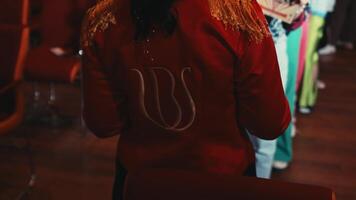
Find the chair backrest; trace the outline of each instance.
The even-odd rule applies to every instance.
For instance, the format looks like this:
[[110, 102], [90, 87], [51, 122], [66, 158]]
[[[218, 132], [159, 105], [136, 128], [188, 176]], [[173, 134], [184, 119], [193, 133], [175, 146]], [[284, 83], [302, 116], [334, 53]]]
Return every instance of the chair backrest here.
[[335, 200], [335, 195], [331, 190], [326, 188], [315, 186], [291, 183], [240, 176], [236, 177], [209, 174], [198, 172], [195, 173], [186, 171], [175, 171], [162, 169], [142, 171], [132, 174], [129, 173], [124, 190], [124, 200], [139, 200], [143, 199], [148, 200], [164, 199], [175, 200], [197, 200], [201, 199], [208, 200], [214, 200], [218, 199], [229, 200], [291, 200]]
[[1, 57], [0, 58], [0, 86], [3, 86], [12, 82], [21, 80], [23, 75], [23, 69], [24, 63], [27, 53], [29, 37], [29, 28], [27, 27], [11, 25], [0, 25], [0, 53]]
[[28, 9], [29, 5], [29, 0], [1, 0], [0, 13], [0, 24], [5, 25], [27, 25], [28, 21], [29, 11]]
[[[11, 88], [11, 90], [6, 90], [7, 86], [11, 86], [14, 82], [22, 80], [24, 63], [27, 53], [29, 41], [29, 29], [27, 25], [28, 4], [28, 0], [3, 0], [0, 9], [0, 81], [0, 116], [2, 118], [17, 112], [18, 108], [22, 108], [24, 105], [20, 105], [18, 99], [19, 95], [15, 88]], [[13, 122], [19, 121], [20, 117], [15, 117]], [[0, 122], [0, 128], [3, 129], [3, 124]], [[10, 125], [13, 123], [6, 123]], [[0, 130], [0, 132], [4, 130]]]
[[28, 16], [29, 0], [2, 0], [0, 8], [0, 56], [0, 86], [11, 83], [9, 82], [20, 80], [22, 77], [23, 66], [24, 61], [27, 51], [29, 36], [28, 23]]
[[89, 3], [94, 0], [32, 0], [30, 1], [35, 3], [41, 7], [40, 12], [35, 15], [37, 15], [35, 19], [38, 22], [30, 22], [38, 25], [36, 28], [40, 35], [40, 43], [47, 46], [72, 47], [73, 43], [79, 43], [79, 39], [81, 23], [86, 10], [92, 3]]

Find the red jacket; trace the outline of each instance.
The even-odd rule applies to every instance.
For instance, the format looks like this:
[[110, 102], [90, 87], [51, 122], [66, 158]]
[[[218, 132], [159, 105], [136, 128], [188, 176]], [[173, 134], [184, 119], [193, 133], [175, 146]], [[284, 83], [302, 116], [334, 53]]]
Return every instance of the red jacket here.
[[[246, 32], [233, 30], [211, 16], [211, 11], [207, 0], [179, 0], [173, 7], [178, 23], [176, 30], [172, 36], [166, 36], [158, 31], [147, 41], [138, 43], [133, 40], [134, 30], [129, 10], [129, 0], [121, 0], [116, 13], [112, 16], [106, 13], [95, 27], [91, 44], [84, 47], [84, 116], [89, 129], [100, 138], [120, 135], [118, 147], [118, 158], [128, 171], [143, 168], [159, 167], [198, 170], [217, 173], [242, 174], [248, 166], [254, 162], [254, 152], [245, 130], [248, 129], [252, 134], [265, 139], [274, 139], [282, 133], [290, 122], [290, 112], [282, 87], [274, 45], [270, 35], [259, 42], [250, 40]], [[257, 20], [265, 20], [257, 3], [253, 1], [254, 8], [258, 13]]]

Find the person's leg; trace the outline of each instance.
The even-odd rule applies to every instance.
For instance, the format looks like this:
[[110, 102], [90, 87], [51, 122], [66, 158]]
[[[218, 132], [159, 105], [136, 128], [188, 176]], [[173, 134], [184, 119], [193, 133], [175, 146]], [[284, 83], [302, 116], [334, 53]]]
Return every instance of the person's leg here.
[[300, 99], [299, 101], [300, 111], [304, 113], [308, 113], [303, 109], [314, 106], [317, 94], [316, 86], [315, 75], [315, 65], [318, 61], [317, 47], [319, 41], [322, 36], [322, 28], [325, 22], [324, 18], [317, 16], [311, 16], [309, 26], [309, 30], [306, 55], [304, 75], [303, 78], [303, 82]]
[[319, 50], [319, 54], [322, 55], [328, 55], [332, 54], [336, 52], [336, 45], [342, 44], [340, 43], [339, 43], [342, 36], [344, 36], [344, 32], [345, 28], [348, 29], [352, 28], [348, 26], [346, 20], [347, 22], [347, 14], [350, 7], [354, 0], [337, 0], [336, 3], [335, 8], [330, 18], [330, 26], [327, 30], [327, 37], [328, 41], [327, 45]]
[[331, 21], [330, 28], [328, 32], [328, 38], [329, 44], [333, 45], [335, 46], [337, 42], [340, 38], [341, 33], [344, 26], [344, 23], [346, 19], [348, 6], [352, 0], [337, 0], [336, 3], [334, 11], [331, 17]]
[[[287, 44], [288, 66], [288, 75], [286, 87], [286, 96], [288, 100], [291, 112], [294, 117], [294, 112], [296, 96], [296, 89], [297, 75], [299, 60], [299, 54], [301, 41], [302, 29], [300, 28], [294, 31], [293, 31], [288, 35]], [[275, 157], [275, 161], [280, 161], [288, 163], [292, 160], [292, 130], [294, 125], [292, 121], [288, 128], [283, 135], [278, 138], [277, 143], [277, 147]]]
[[308, 20], [303, 24], [302, 29], [302, 35], [300, 48], [299, 61], [298, 71], [297, 80], [297, 91], [299, 91], [299, 89], [301, 86], [301, 84], [304, 72], [305, 65], [305, 61], [307, 45], [309, 28], [309, 20]]
[[285, 92], [286, 90], [288, 79], [288, 73], [289, 69], [288, 64], [287, 45], [287, 36], [285, 35], [281, 35], [283, 36], [279, 36], [279, 38], [275, 40], [275, 45], [278, 62], [280, 69], [281, 77], [284, 90]]
[[320, 43], [321, 45], [325, 45], [323, 47], [319, 49], [318, 53], [323, 56], [324, 55], [330, 55], [336, 53], [337, 50], [335, 45], [330, 44], [329, 42], [329, 38], [331, 33], [330, 34], [331, 29], [330, 25], [332, 20], [332, 13], [328, 13], [325, 19], [326, 22], [324, 30], [324, 33], [326, 33], [326, 37], [323, 37]]
[[271, 175], [273, 160], [276, 148], [276, 144], [277, 140], [265, 140], [258, 138], [255, 136], [250, 135], [250, 138], [255, 150], [256, 162], [256, 174], [258, 178], [263, 178], [268, 179], [272, 176]]
[[356, 23], [356, 1], [352, 1], [351, 19], [350, 25], [351, 23], [352, 25], [352, 29], [350, 38], [351, 42], [353, 42], [355, 46], [356, 40], [356, 25], [355, 27]]
[[123, 200], [124, 187], [125, 181], [127, 175], [127, 171], [120, 162], [120, 161], [117, 160], [116, 167], [115, 178], [113, 186], [113, 190], [112, 199], [115, 200]]
[[[250, 138], [255, 150], [256, 160], [256, 171], [257, 177], [262, 178], [270, 178], [271, 176], [272, 166], [276, 149], [276, 144], [277, 140], [265, 140], [258, 138], [254, 136], [250, 136]], [[287, 44], [287, 36], [283, 35], [275, 39], [275, 44], [278, 61], [280, 68], [280, 70], [283, 86], [285, 90], [287, 82], [288, 76], [288, 67]]]
[[290, 33], [288, 37], [287, 44], [288, 66], [289, 66], [287, 86], [286, 89], [286, 96], [287, 96], [292, 114], [293, 114], [295, 109], [296, 93], [297, 73], [298, 73], [299, 61], [301, 44], [302, 32], [302, 28], [300, 28]]
[[352, 1], [352, 5], [351, 18], [351, 22], [350, 22], [352, 25], [351, 39], [351, 42], [353, 42], [355, 46], [356, 40], [356, 25], [355, 27], [356, 23], [356, 1]]
[[[354, 0], [349, 2], [348, 10], [347, 14], [347, 18], [345, 26], [345, 36], [344, 41], [352, 44], [356, 42], [356, 26], [355, 28], [356, 22], [356, 0], [355, 2]], [[352, 49], [352, 46], [351, 48], [348, 49]]]
[[[316, 50], [313, 55], [312, 64], [311, 62], [312, 68], [312, 79], [313, 87], [310, 87], [310, 92], [308, 96], [307, 103], [308, 106], [313, 108], [316, 103], [318, 91], [319, 70], [319, 56]], [[321, 31], [319, 35], [321, 35], [322, 35], [322, 33]], [[320, 40], [321, 36], [319, 38]]]
[[243, 175], [245, 176], [252, 177], [257, 177], [256, 170], [256, 164], [252, 164], [254, 165], [250, 165], [246, 170]]

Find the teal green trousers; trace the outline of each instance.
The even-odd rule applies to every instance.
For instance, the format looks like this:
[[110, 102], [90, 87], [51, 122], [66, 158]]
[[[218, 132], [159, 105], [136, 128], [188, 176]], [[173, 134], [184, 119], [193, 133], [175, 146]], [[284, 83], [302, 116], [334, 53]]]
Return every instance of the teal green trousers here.
[[[289, 104], [291, 110], [292, 116], [294, 116], [295, 110], [296, 94], [297, 82], [297, 78], [299, 62], [299, 56], [301, 40], [302, 33], [302, 29], [300, 28], [293, 31], [288, 35], [287, 42], [288, 66], [288, 76], [285, 91]], [[277, 161], [290, 162], [292, 159], [292, 132], [294, 125], [292, 121], [285, 132], [285, 133], [278, 138], [277, 143], [277, 147], [274, 160]]]

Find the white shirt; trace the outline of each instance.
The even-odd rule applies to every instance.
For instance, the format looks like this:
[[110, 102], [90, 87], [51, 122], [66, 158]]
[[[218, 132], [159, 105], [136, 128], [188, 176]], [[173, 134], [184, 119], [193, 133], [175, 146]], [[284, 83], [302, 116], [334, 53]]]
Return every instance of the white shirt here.
[[321, 14], [325, 14], [334, 10], [334, 8], [336, 1], [334, 0], [310, 0], [310, 4], [312, 12], [316, 12]]

